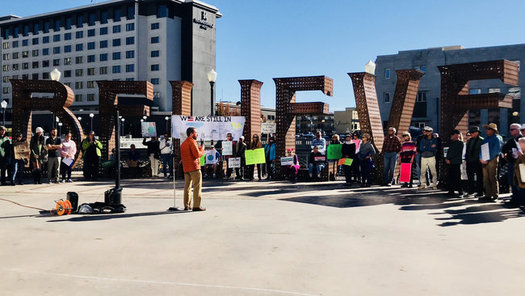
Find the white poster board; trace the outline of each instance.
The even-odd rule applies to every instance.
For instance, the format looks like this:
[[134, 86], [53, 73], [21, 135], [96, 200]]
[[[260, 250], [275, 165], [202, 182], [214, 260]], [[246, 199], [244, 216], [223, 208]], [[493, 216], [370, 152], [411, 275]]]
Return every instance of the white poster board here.
[[145, 137], [155, 137], [157, 136], [156, 123], [154, 122], [142, 122], [141, 124], [142, 136]]
[[231, 141], [223, 141], [222, 144], [222, 155], [225, 156], [229, 156], [233, 155], [233, 142]]
[[218, 160], [217, 155], [217, 151], [213, 149], [206, 152], [206, 155], [205, 160], [206, 158], [205, 164], [217, 164]]
[[228, 168], [240, 168], [241, 166], [241, 158], [239, 157], [235, 157], [237, 158], [229, 158], [228, 161]]
[[265, 123], [261, 123], [261, 133], [264, 134], [272, 134], [276, 133], [276, 125], [275, 123], [263, 122]]
[[487, 143], [481, 145], [481, 155], [482, 160], [487, 161], [491, 160], [490, 159], [490, 155], [489, 144]]
[[182, 143], [187, 137], [186, 132], [187, 128], [192, 127], [196, 128], [198, 132], [198, 140], [212, 140], [216, 141], [226, 139], [227, 133], [231, 133], [233, 139], [239, 139], [242, 135], [245, 122], [245, 117], [241, 116], [192, 116], [172, 115], [172, 137], [175, 139], [180, 139]]
[[280, 158], [281, 164], [281, 166], [287, 166], [295, 164], [293, 162], [293, 158], [295, 157], [291, 156], [293, 157], [282, 157]]

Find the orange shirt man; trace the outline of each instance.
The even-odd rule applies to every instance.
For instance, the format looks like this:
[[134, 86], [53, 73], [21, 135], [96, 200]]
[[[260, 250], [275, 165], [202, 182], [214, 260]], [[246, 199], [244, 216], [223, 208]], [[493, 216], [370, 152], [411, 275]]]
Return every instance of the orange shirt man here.
[[184, 192], [184, 210], [188, 210], [191, 209], [191, 202], [189, 195], [190, 186], [193, 186], [193, 211], [205, 211], [206, 209], [201, 206], [201, 192], [202, 178], [200, 162], [201, 155], [204, 155], [204, 145], [198, 146], [197, 141], [198, 133], [196, 128], [191, 127], [187, 129], [187, 139], [181, 144], [181, 158], [183, 166], [185, 183]]

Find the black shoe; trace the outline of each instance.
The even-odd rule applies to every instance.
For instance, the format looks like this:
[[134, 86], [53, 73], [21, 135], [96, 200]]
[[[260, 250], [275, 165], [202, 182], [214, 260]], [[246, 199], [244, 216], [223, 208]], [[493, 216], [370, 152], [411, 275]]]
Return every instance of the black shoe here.
[[184, 211], [188, 211], [191, 209], [188, 207], [184, 207]]
[[487, 203], [493, 203], [496, 201], [489, 197], [481, 197], [483, 198], [479, 198], [478, 201], [478, 202]]
[[206, 208], [202, 207], [196, 207], [198, 208], [193, 208], [192, 210], [193, 212], [200, 211], [206, 211]]

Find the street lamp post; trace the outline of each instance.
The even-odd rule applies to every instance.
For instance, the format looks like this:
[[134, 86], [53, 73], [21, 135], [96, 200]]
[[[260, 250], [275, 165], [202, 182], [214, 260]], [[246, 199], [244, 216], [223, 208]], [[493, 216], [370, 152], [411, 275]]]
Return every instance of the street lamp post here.
[[63, 124], [62, 122], [58, 122], [58, 133], [59, 131], [58, 136], [61, 137], [61, 128]]
[[94, 113], [90, 113], [89, 116], [91, 120], [91, 127], [90, 128], [92, 132], [93, 130], [93, 121]]
[[122, 126], [122, 136], [125, 136], [125, 118], [121, 118]]
[[165, 122], [166, 126], [165, 133], [168, 133], [169, 135], [169, 116], [166, 116], [165, 118]]
[[214, 116], [214, 95], [213, 88], [216, 81], [217, 76], [217, 72], [213, 69], [212, 69], [207, 73], [209, 84], [210, 82], [210, 91], [211, 89], [210, 100], [211, 105], [210, 108], [210, 116]]
[[5, 127], [5, 115], [6, 109], [8, 104], [6, 100], [3, 100], [0, 104], [1, 107], [3, 112], [3, 124]]

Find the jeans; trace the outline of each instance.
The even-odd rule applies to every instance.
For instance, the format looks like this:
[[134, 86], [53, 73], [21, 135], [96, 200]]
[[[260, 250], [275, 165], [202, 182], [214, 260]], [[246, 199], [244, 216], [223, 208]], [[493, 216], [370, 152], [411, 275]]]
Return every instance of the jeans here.
[[62, 180], [71, 180], [72, 167], [74, 163], [74, 162], [69, 165], [64, 164], [66, 163], [61, 162], [61, 168]]
[[[168, 173], [169, 172], [170, 177], [173, 173], [173, 159], [171, 154], [161, 154], [161, 158], [163, 171], [164, 176], [167, 177]], [[169, 170], [168, 171], [167, 169], [169, 168]]]
[[309, 163], [309, 172], [310, 176], [314, 176], [317, 178], [319, 173], [324, 169], [325, 165], [324, 163]]
[[370, 185], [371, 184], [370, 175], [371, 168], [370, 159], [362, 159], [361, 161], [360, 159], [361, 174], [361, 178], [362, 184], [366, 184]]
[[347, 184], [351, 184], [352, 182], [352, 178], [353, 167], [351, 167], [354, 165], [355, 161], [352, 164], [352, 166], [345, 165], [343, 165], [343, 169], [345, 177], [346, 182]]
[[423, 184], [423, 179], [422, 181], [420, 177], [421, 173], [421, 156], [418, 152], [415, 157], [416, 171], [416, 175], [419, 180], [419, 185]]
[[475, 162], [467, 162], [467, 166], [468, 186], [468, 192], [469, 194], [476, 193], [480, 195], [484, 194], [483, 193], [483, 175], [481, 162], [477, 161]]
[[7, 161], [7, 160], [3, 159], [5, 160], [0, 160], [0, 180], [1, 184], [5, 184], [6, 182], [6, 175], [8, 175], [8, 179], [11, 179], [11, 177], [9, 169], [9, 165]]
[[267, 165], [267, 171], [268, 179], [272, 179], [274, 178], [275, 166], [275, 160], [273, 161], [267, 161], [266, 167]]
[[394, 175], [398, 156], [397, 152], [385, 152], [384, 155], [384, 183], [392, 183]]
[[15, 159], [13, 164], [13, 168], [11, 178], [12, 176], [11, 180], [13, 184], [16, 183], [17, 178], [20, 185], [22, 182], [23, 173], [25, 164], [23, 159], [17, 160]]

